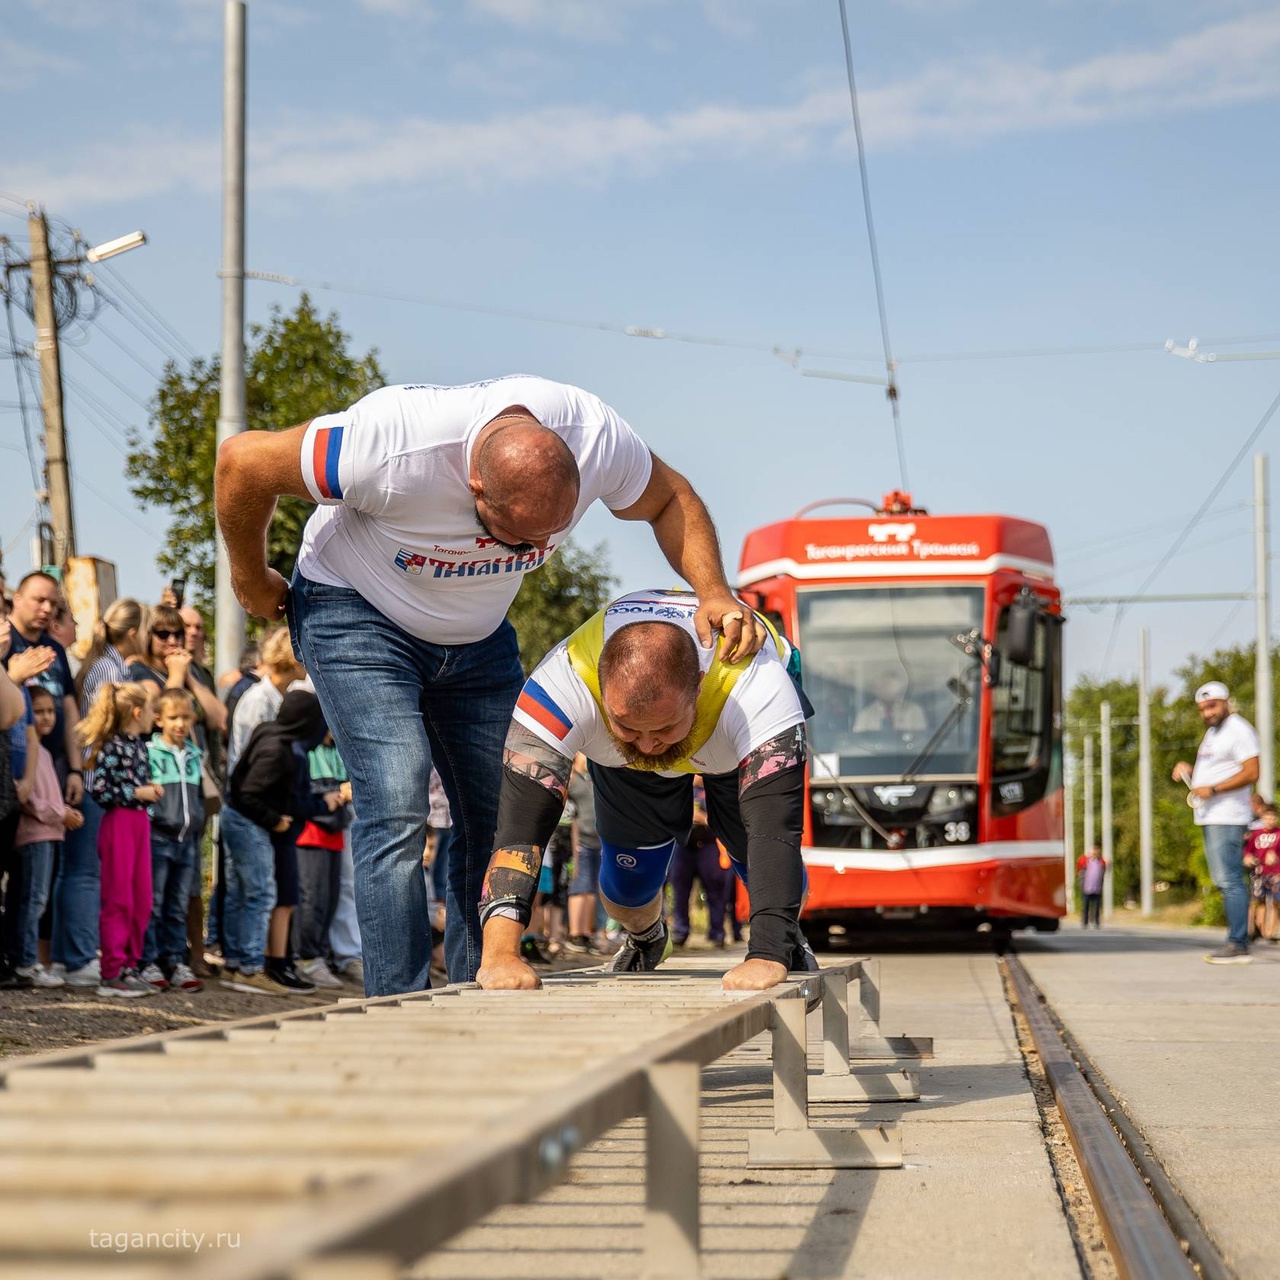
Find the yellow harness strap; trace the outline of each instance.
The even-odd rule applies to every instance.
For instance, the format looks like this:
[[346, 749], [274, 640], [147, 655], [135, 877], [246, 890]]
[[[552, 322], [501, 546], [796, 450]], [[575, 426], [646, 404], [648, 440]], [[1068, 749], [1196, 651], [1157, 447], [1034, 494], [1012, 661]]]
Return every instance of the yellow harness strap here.
[[[702, 678], [690, 740], [689, 756], [695, 754], [712, 735], [734, 685], [750, 664], [750, 659], [729, 664], [722, 660], [717, 641], [717, 649], [710, 668]], [[601, 610], [576, 630], [566, 641], [567, 653], [574, 670], [589, 690], [601, 713], [605, 717], [599, 684], [598, 665], [604, 642], [605, 610]], [[784, 642], [769, 621], [756, 614], [767, 630], [781, 659], [786, 660]], [[701, 772], [701, 768], [686, 759], [669, 767], [673, 770], [692, 774]]]

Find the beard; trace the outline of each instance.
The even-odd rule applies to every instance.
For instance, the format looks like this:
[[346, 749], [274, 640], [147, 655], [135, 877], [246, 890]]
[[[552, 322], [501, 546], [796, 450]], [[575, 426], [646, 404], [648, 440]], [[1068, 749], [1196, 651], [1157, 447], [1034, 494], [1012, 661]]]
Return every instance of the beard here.
[[526, 554], [534, 550], [533, 544], [526, 542], [512, 544], [499, 539], [488, 526], [480, 515], [477, 503], [474, 508], [475, 518], [486, 536], [494, 540], [500, 546], [515, 554]]
[[623, 757], [627, 767], [639, 770], [656, 772], [673, 769], [677, 765], [685, 761], [693, 747], [693, 737], [691, 733], [659, 754], [647, 754], [642, 752], [632, 743], [624, 742], [609, 731], [610, 740]]

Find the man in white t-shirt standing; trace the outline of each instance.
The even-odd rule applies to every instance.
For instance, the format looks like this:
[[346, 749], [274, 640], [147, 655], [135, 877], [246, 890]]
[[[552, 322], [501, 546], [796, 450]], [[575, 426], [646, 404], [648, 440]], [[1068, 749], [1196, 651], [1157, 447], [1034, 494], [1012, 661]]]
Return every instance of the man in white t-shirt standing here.
[[[535, 377], [517, 375], [459, 387], [415, 385], [376, 390], [349, 408], [280, 433], [248, 432], [220, 446], [216, 476], [217, 510], [237, 596], [250, 612], [274, 620], [287, 611], [299, 658], [309, 671], [353, 783], [356, 820], [352, 834], [367, 994], [377, 996], [427, 988], [431, 953], [420, 864], [427, 822], [430, 767], [434, 761], [446, 788], [455, 824], [449, 874], [446, 956], [451, 982], [473, 978], [482, 951], [476, 903], [492, 845], [504, 736], [523, 680], [515, 633], [504, 617], [525, 573], [541, 566], [598, 498], [620, 519], [648, 521], [670, 564], [698, 593], [697, 631], [708, 648], [720, 630], [727, 658], [746, 658], [760, 647], [766, 632], [729, 590], [711, 517], [687, 481], [650, 452], [620, 416], [585, 390]], [[266, 533], [277, 498], [288, 493], [319, 504], [306, 527], [292, 585], [266, 563]]]
[[587, 756], [602, 854], [599, 889], [606, 911], [625, 928], [624, 944], [608, 967], [620, 973], [654, 970], [671, 951], [670, 932], [663, 918], [663, 891], [672, 856], [692, 826], [694, 774], [703, 776], [710, 828], [726, 846], [740, 879], [750, 882], [752, 914], [749, 954], [723, 978], [728, 989], [764, 989], [815, 963], [797, 924], [805, 876], [800, 850], [803, 815], [806, 707], [790, 672], [791, 647], [772, 637], [748, 664], [727, 664], [695, 643], [695, 598], [683, 592], [645, 591], [618, 598], [550, 652], [523, 686], [507, 738], [495, 846], [481, 901], [484, 949], [478, 980], [488, 990], [538, 987], [538, 977], [520, 955], [520, 939], [529, 922], [542, 856], [562, 811], [576, 752]]
[[1222, 893], [1229, 931], [1225, 945], [1205, 958], [1212, 964], [1249, 963], [1248, 934], [1249, 895], [1243, 877], [1243, 847], [1251, 817], [1251, 790], [1259, 775], [1259, 741], [1253, 726], [1230, 709], [1228, 687], [1220, 681], [1209, 681], [1196, 690], [1195, 703], [1207, 730], [1198, 750], [1195, 766], [1180, 761], [1173, 769], [1174, 780], [1188, 785], [1195, 810], [1195, 823], [1202, 828], [1207, 862], [1213, 883]]

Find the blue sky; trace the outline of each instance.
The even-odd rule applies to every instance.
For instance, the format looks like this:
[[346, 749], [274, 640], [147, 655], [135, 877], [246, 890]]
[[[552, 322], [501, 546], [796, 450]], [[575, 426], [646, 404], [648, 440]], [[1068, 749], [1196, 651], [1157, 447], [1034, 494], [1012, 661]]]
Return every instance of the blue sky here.
[[[875, 375], [880, 343], [852, 141], [837, 0], [250, 0], [248, 266], [301, 279], [589, 322], [576, 327], [314, 288], [319, 306], [336, 309], [359, 349], [377, 347], [391, 380], [451, 382], [522, 370], [581, 384], [603, 396], [700, 489], [717, 518], [732, 569], [744, 532], [824, 495], [878, 495], [899, 482], [888, 410], [877, 387], [799, 376], [769, 348], [802, 349], [801, 367]], [[1274, 221], [1280, 188], [1274, 148], [1280, 81], [1280, 4], [1224, 0], [1208, 6], [1172, 0], [885, 0], [849, 6], [892, 340], [898, 354], [910, 487], [935, 512], [1005, 510], [1049, 525], [1068, 592], [1119, 594], [1140, 584], [1280, 388], [1280, 360], [1192, 364], [1160, 350], [1166, 337], [1227, 353], [1280, 351]], [[0, 164], [0, 192], [36, 201], [96, 242], [141, 226], [151, 242], [102, 273], [120, 296], [125, 280], [198, 352], [217, 348], [222, 5], [216, 0], [10, 0], [0, 41], [0, 107], [9, 123]], [[120, 430], [141, 423], [163, 352], [110, 308], [70, 339], [68, 412], [81, 546], [118, 562], [122, 590], [154, 598], [162, 514], [134, 510], [121, 475]], [[1243, 591], [1252, 578], [1247, 464], [1155, 587], [1167, 591]], [[1134, 607], [1119, 626], [1111, 672], [1134, 670], [1137, 626], [1150, 625], [1158, 675], [1196, 649], [1250, 636], [1250, 604]], [[11, 363], [0, 361], [0, 531], [11, 576], [26, 565], [31, 485], [21, 447]], [[582, 541], [608, 538], [612, 567], [628, 587], [671, 578], [646, 532], [598, 514], [579, 528]], [[1067, 636], [1070, 673], [1101, 669], [1112, 615], [1075, 609]], [[931, 361], [913, 357], [1135, 344], [1147, 350]], [[730, 346], [627, 337], [589, 327], [590, 321], [726, 339]], [[250, 283], [250, 320], [296, 302], [297, 288]], [[0, 230], [23, 242], [22, 217], [0, 216]]]

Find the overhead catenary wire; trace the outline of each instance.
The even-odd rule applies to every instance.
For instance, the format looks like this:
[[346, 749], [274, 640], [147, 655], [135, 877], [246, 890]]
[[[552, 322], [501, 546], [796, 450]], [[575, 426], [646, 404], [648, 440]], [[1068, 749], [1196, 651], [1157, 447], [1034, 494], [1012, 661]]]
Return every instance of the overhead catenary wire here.
[[[1169, 548], [1133, 594], [1137, 601], [1143, 596], [1181, 549], [1186, 540], [1212, 505], [1280, 407], [1280, 393], [1278, 393], [1239, 448], [1191, 519], [1178, 534]], [[1104, 657], [1102, 671], [1104, 675], [1108, 670], [1119, 626], [1129, 605], [1117, 606]]]
[[845, 59], [863, 202], [887, 380], [886, 393], [891, 409], [902, 489], [909, 490], [904, 440], [902, 432], [895, 362], [892, 354], [882, 276], [873, 218], [868, 174], [858, 101], [846, 0], [838, 0], [842, 31]]

